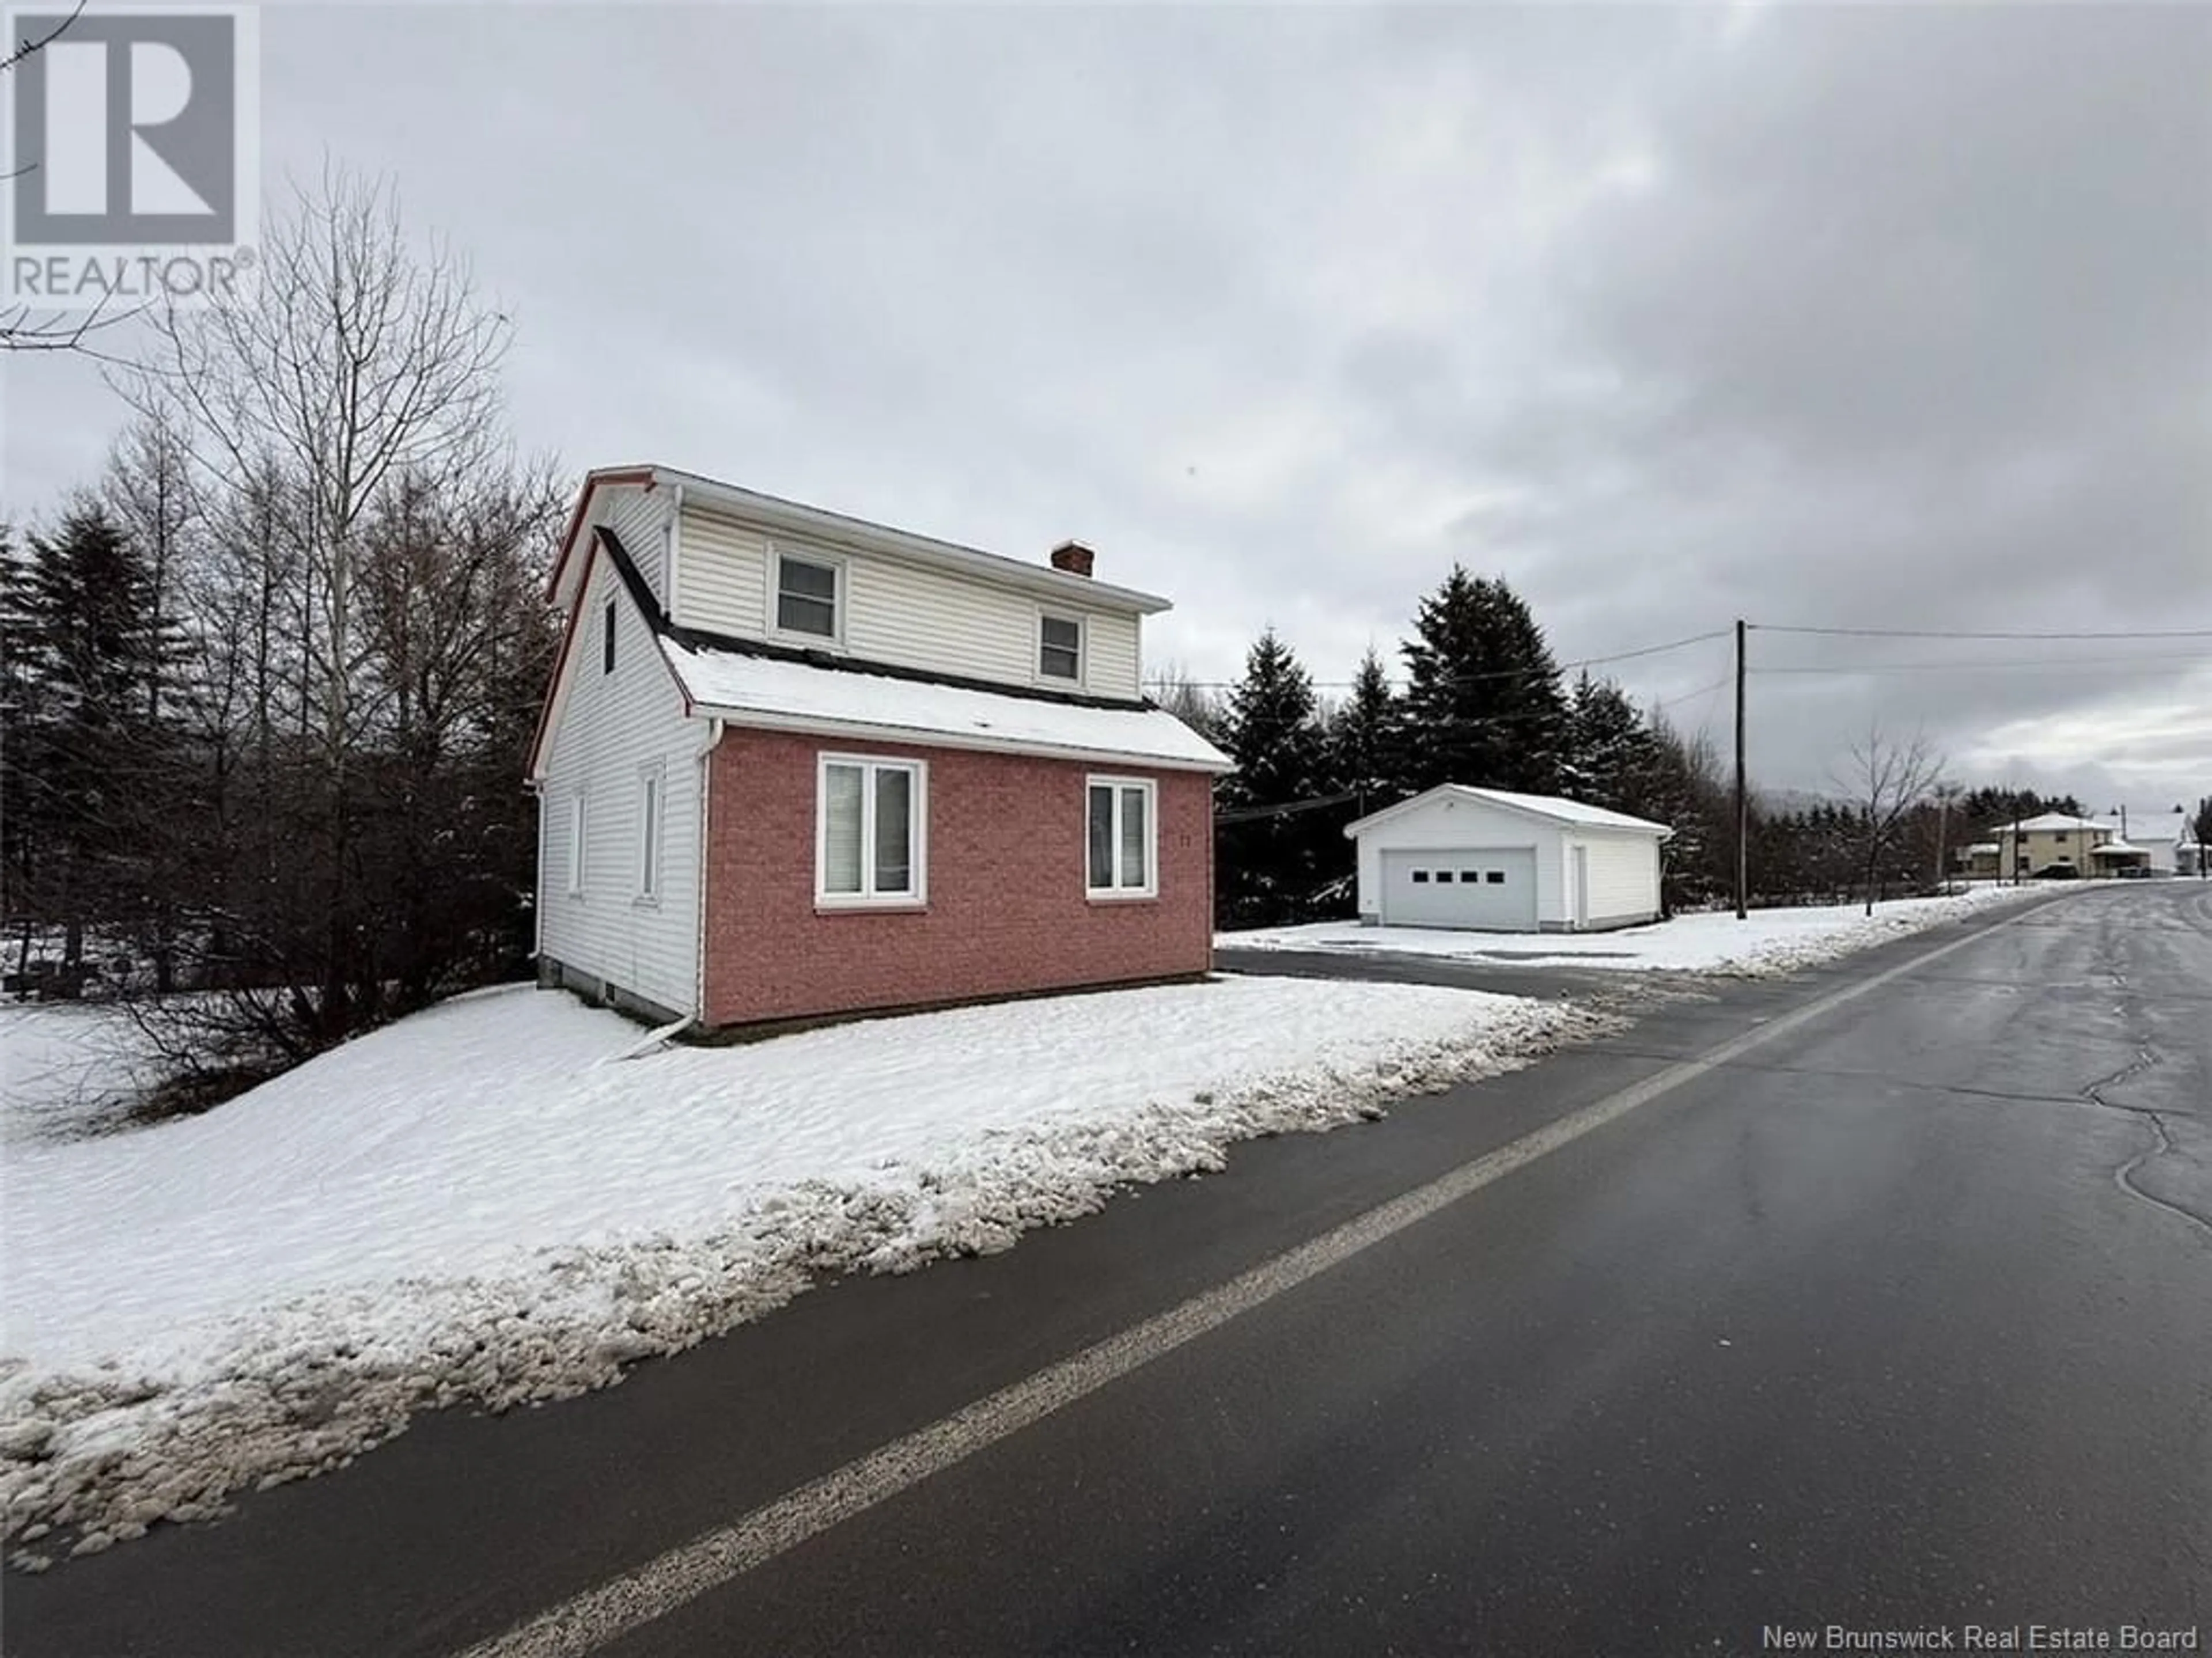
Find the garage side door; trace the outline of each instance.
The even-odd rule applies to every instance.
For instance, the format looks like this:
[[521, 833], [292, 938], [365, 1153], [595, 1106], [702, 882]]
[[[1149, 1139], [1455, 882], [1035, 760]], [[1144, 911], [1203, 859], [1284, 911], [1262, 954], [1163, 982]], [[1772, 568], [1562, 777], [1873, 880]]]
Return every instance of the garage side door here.
[[1514, 932], [1534, 932], [1538, 920], [1534, 849], [1502, 848], [1452, 852], [1385, 849], [1381, 853], [1382, 920], [1385, 924]]

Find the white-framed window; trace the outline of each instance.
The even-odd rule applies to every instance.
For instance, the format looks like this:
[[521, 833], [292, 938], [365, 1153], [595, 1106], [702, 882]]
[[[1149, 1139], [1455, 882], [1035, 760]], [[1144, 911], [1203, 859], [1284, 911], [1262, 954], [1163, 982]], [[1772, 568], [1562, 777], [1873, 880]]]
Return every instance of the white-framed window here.
[[774, 629], [780, 633], [834, 641], [842, 639], [844, 567], [839, 560], [777, 551], [771, 561], [774, 590], [770, 595]]
[[661, 847], [664, 811], [664, 768], [658, 761], [640, 768], [638, 896], [644, 901], [658, 901], [661, 871]]
[[926, 900], [927, 766], [923, 762], [823, 753], [818, 764], [816, 896], [817, 903], [832, 906], [912, 905]]
[[1129, 898], [1158, 896], [1156, 786], [1152, 780], [1093, 776], [1086, 780], [1086, 892], [1092, 898]]
[[1083, 625], [1078, 617], [1040, 612], [1037, 669], [1039, 678], [1079, 683], [1083, 677]]
[[580, 896], [584, 890], [586, 841], [586, 798], [580, 792], [570, 796], [568, 800], [568, 823], [567, 890], [571, 896]]

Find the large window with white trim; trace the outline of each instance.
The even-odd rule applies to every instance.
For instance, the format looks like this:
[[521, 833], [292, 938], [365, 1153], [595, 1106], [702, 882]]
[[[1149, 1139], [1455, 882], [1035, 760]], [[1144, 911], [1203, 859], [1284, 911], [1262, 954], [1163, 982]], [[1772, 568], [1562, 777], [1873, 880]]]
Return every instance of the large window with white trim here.
[[921, 762], [827, 755], [821, 757], [818, 782], [816, 896], [818, 902], [832, 905], [919, 903], [925, 897], [927, 766]]
[[1087, 892], [1091, 897], [1123, 898], [1154, 896], [1157, 893], [1156, 786], [1152, 780], [1091, 777], [1087, 787]]

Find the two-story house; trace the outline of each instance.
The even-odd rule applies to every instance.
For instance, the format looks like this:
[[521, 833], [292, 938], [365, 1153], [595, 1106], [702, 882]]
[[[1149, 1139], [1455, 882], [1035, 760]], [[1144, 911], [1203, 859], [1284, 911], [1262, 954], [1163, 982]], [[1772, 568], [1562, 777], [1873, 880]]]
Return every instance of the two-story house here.
[[540, 978], [653, 1016], [712, 1029], [1205, 974], [1212, 962], [1212, 780], [1227, 757], [1140, 691], [1141, 627], [1167, 600], [1095, 580], [1091, 550], [1070, 542], [1034, 565], [842, 516], [659, 465], [592, 472], [568, 523], [550, 584], [567, 629], [529, 762], [541, 807], [537, 909]]
[[2127, 868], [2148, 865], [2148, 853], [2120, 838], [2116, 825], [2062, 813], [2049, 813], [2000, 826], [1984, 841], [1996, 851], [1996, 872], [2007, 878], [2060, 872], [2084, 877], [2116, 874]]

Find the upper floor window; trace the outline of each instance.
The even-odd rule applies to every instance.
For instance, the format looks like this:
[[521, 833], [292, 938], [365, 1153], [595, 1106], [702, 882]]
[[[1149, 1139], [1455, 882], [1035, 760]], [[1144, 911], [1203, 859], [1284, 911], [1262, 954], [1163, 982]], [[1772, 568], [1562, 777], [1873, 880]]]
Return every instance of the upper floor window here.
[[839, 569], [836, 564], [779, 554], [776, 562], [776, 627], [781, 630], [830, 639], [839, 637]]
[[1038, 668], [1042, 677], [1074, 681], [1081, 679], [1082, 627], [1079, 619], [1048, 615], [1041, 618]]
[[611, 599], [605, 606], [603, 616], [603, 673], [612, 673], [616, 659], [616, 638], [617, 605]]
[[919, 902], [925, 895], [925, 823], [926, 767], [923, 762], [824, 756], [821, 761], [818, 786], [817, 902], [823, 903]]

